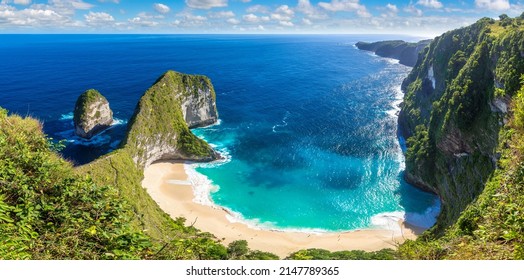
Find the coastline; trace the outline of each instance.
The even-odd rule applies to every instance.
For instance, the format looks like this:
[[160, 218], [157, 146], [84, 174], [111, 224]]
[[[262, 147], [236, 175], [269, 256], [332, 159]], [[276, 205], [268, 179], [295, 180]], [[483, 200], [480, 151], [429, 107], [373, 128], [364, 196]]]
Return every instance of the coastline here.
[[424, 229], [408, 225], [402, 220], [390, 222], [398, 223], [383, 229], [369, 229], [331, 233], [316, 233], [294, 232], [260, 229], [253, 228], [248, 225], [229, 218], [230, 214], [228, 210], [217, 206], [202, 205], [193, 201], [195, 197], [193, 192], [193, 188], [184, 167], [185, 163], [178, 161], [166, 161], [153, 164], [144, 170], [144, 179], [141, 184], [162, 209], [173, 218], [186, 217], [186, 225], [193, 225], [200, 230], [212, 233], [226, 246], [231, 242], [237, 240], [246, 240], [251, 249], [264, 251], [273, 253], [282, 258], [301, 249], [316, 248], [333, 251], [352, 250], [374, 251], [386, 248], [395, 248], [397, 244], [409, 239], [414, 239], [425, 230]]

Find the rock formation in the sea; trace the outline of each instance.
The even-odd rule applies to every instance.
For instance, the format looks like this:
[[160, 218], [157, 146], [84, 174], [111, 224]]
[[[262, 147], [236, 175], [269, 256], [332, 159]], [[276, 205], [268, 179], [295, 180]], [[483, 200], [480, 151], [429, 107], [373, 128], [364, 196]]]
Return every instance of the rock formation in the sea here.
[[145, 167], [158, 160], [165, 160], [169, 159], [201, 161], [211, 161], [221, 157], [205, 141], [195, 136], [190, 130], [191, 128], [213, 124], [218, 120], [215, 91], [209, 79], [205, 76], [184, 74], [172, 71], [168, 71], [157, 80], [146, 92], [141, 98], [130, 121], [124, 147], [130, 154], [137, 165], [141, 167]]
[[377, 55], [383, 57], [398, 59], [399, 63], [407, 66], [414, 67], [418, 59], [419, 55], [424, 48], [431, 43], [431, 40], [424, 40], [417, 43], [411, 43], [400, 40], [394, 40], [390, 41], [383, 41], [371, 43], [364, 42], [360, 42], [356, 43], [356, 47], [360, 49], [373, 52]]
[[75, 134], [80, 137], [89, 139], [106, 128], [110, 127], [113, 122], [113, 113], [110, 108], [109, 103], [105, 97], [97, 91], [91, 88], [79, 96], [76, 102], [74, 112], [74, 120]]
[[462, 212], [483, 190], [486, 183], [497, 166], [498, 155], [496, 149], [499, 144], [499, 131], [506, 122], [511, 100], [521, 86], [521, 76], [524, 72], [524, 33], [522, 19], [515, 19], [507, 26], [504, 22], [484, 18], [470, 26], [448, 32], [434, 39], [421, 55], [420, 60], [403, 83], [402, 88], [405, 94], [399, 117], [399, 123], [403, 134], [407, 139], [406, 169], [405, 176], [408, 181], [424, 189], [438, 194], [442, 200], [442, 210], [437, 229], [441, 230], [456, 221]]

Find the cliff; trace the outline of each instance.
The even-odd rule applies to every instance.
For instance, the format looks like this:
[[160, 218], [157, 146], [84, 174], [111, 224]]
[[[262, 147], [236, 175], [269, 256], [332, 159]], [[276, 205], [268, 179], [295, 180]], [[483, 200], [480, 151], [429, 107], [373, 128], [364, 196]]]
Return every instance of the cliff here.
[[141, 169], [158, 160], [172, 159], [200, 161], [210, 161], [220, 158], [218, 154], [204, 141], [193, 135], [189, 129], [196, 127], [215, 123], [218, 119], [218, 114], [216, 108], [216, 98], [213, 86], [208, 78], [203, 76], [181, 74], [173, 71], [168, 71], [158, 79], [155, 83], [141, 98], [130, 121], [126, 138], [124, 142], [124, 148], [128, 150], [134, 161]]
[[75, 134], [78, 136], [89, 139], [98, 133], [107, 128], [113, 123], [113, 113], [110, 108], [107, 99], [97, 91], [93, 89], [90, 89], [80, 95], [76, 102], [74, 112], [74, 118]]
[[373, 52], [377, 55], [383, 57], [398, 59], [399, 63], [408, 66], [413, 67], [415, 66], [419, 56], [419, 54], [432, 40], [424, 40], [417, 43], [410, 43], [400, 40], [393, 40], [391, 41], [383, 41], [371, 43], [364, 42], [360, 42], [356, 43], [356, 47], [361, 50], [364, 50]]
[[399, 123], [408, 145], [405, 176], [408, 181], [424, 189], [439, 194], [443, 203], [442, 212], [434, 231], [439, 233], [457, 220], [464, 209], [479, 196], [497, 166], [500, 155], [496, 150], [499, 144], [499, 132], [508, 119], [507, 115], [511, 100], [520, 87], [520, 79], [524, 71], [524, 30], [521, 19], [513, 19], [510, 24], [486, 18], [483, 18], [473, 25], [448, 32], [436, 38], [432, 42], [423, 52], [415, 67], [403, 83], [402, 88], [406, 92], [399, 117]]

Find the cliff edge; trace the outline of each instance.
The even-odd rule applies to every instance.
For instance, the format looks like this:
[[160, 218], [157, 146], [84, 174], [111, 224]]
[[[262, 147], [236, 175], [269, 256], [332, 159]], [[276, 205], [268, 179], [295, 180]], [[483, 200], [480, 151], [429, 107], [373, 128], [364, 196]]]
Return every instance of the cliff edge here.
[[470, 26], [448, 32], [434, 39], [421, 55], [419, 61], [401, 86], [405, 94], [399, 117], [399, 123], [403, 134], [407, 139], [406, 169], [405, 176], [408, 182], [439, 195], [442, 201], [442, 211], [434, 232], [440, 232], [448, 226], [456, 222], [462, 212], [483, 190], [486, 183], [497, 167], [497, 162], [500, 156], [496, 150], [499, 144], [499, 132], [507, 120], [507, 115], [511, 100], [520, 87], [521, 76], [524, 72], [524, 27], [521, 19], [515, 19], [508, 22], [484, 18]]
[[420, 52], [428, 45], [430, 44], [432, 40], [423, 40], [417, 43], [411, 43], [400, 40], [393, 40], [389, 41], [383, 41], [371, 43], [363, 42], [359, 42], [354, 45], [359, 49], [373, 52], [378, 56], [396, 59], [398, 59], [400, 64], [412, 67], [416, 65]]

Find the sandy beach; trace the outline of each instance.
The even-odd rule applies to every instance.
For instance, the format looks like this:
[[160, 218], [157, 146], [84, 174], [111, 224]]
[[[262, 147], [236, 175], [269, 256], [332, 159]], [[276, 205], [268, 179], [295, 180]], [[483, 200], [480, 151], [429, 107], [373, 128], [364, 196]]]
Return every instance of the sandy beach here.
[[414, 239], [423, 229], [407, 226], [403, 221], [391, 220], [389, 228], [379, 229], [359, 230], [340, 233], [307, 233], [264, 230], [249, 227], [245, 224], [237, 222], [230, 222], [227, 217], [228, 213], [225, 209], [198, 204], [194, 202], [193, 188], [185, 171], [184, 163], [176, 162], [160, 162], [150, 166], [145, 170], [142, 185], [163, 210], [174, 218], [182, 216], [186, 218], [186, 225], [194, 224], [195, 228], [212, 233], [226, 245], [235, 240], [247, 240], [250, 248], [273, 253], [282, 258], [287, 256], [291, 253], [302, 249], [313, 248], [319, 248], [333, 251], [348, 250], [358, 250], [373, 251], [385, 248], [392, 248], [407, 239]]

